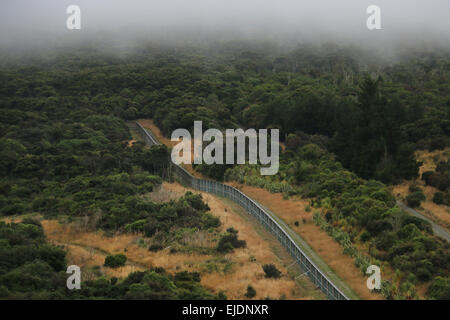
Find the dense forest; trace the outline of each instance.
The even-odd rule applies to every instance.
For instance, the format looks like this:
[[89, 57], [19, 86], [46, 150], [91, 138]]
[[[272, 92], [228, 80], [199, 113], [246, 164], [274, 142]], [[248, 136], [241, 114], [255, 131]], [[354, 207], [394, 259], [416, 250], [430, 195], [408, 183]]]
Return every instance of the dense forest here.
[[[161, 183], [162, 179], [170, 179], [169, 150], [163, 146], [147, 148], [139, 142], [129, 146], [131, 135], [125, 121], [150, 117], [167, 137], [177, 128], [193, 129], [194, 120], [203, 120], [203, 128], [279, 128], [285, 151], [281, 154], [279, 175], [262, 178], [254, 166], [197, 165], [196, 170], [214, 179], [237, 181], [261, 187], [290, 196], [297, 195], [313, 199], [311, 205], [317, 212], [315, 222], [339, 241], [363, 271], [369, 263], [384, 262], [398, 272], [398, 283], [384, 283], [383, 292], [387, 298], [417, 298], [415, 285], [427, 283], [429, 298], [450, 299], [450, 249], [448, 243], [433, 236], [430, 226], [421, 220], [409, 217], [398, 209], [386, 185], [419, 177], [419, 165], [414, 156], [415, 150], [448, 148], [450, 140], [450, 53], [429, 51], [404, 54], [395, 61], [381, 61], [360, 50], [336, 46], [305, 46], [289, 51], [248, 43], [231, 43], [205, 49], [148, 47], [122, 56], [109, 54], [89, 48], [29, 60], [5, 56], [0, 69], [0, 212], [2, 216], [38, 212], [49, 217], [65, 215], [75, 218], [88, 215], [93, 229], [145, 232], [149, 237], [158, 229], [163, 243], [175, 228], [215, 228], [221, 223], [210, 215], [201, 199], [189, 193], [177, 202], [156, 204], [141, 196]], [[64, 253], [46, 244], [38, 225], [26, 223], [17, 225], [2, 225], [1, 255], [8, 257], [16, 251], [36, 247], [36, 260], [15, 262], [0, 269], [1, 296], [25, 294], [27, 288], [16, 288], [11, 281], [17, 268], [28, 269], [50, 274], [59, 282], [64, 265]], [[194, 275], [168, 275], [160, 270], [131, 275], [119, 283], [94, 283], [80, 294], [89, 297], [136, 297], [131, 287], [145, 286], [148, 281], [171, 282], [170, 290], [159, 293], [140, 291], [141, 297], [191, 297], [183, 289], [183, 281], [196, 282]], [[449, 201], [449, 165], [442, 162], [436, 172], [425, 175], [428, 184], [439, 186], [441, 203]], [[39, 260], [40, 251], [48, 250], [55, 261]], [[361, 243], [370, 249], [368, 255], [357, 251]], [[195, 285], [199, 297], [211, 297]]]

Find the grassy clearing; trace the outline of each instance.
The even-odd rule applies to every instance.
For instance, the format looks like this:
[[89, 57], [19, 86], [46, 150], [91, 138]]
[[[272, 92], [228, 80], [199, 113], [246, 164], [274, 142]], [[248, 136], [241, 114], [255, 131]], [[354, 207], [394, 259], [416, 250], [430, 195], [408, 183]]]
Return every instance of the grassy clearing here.
[[302, 269], [295, 262], [295, 261], [275, 237], [262, 226], [257, 219], [250, 215], [241, 207], [229, 199], [220, 198], [226, 203], [238, 214], [245, 220], [252, 224], [254, 229], [262, 239], [270, 243], [271, 248], [280, 264], [285, 268], [285, 272], [296, 282], [299, 287], [300, 291], [314, 299], [326, 299], [326, 297], [321, 290], [319, 290], [307, 277], [300, 277], [303, 273]]
[[[247, 213], [233, 203], [207, 194], [202, 195], [211, 208], [211, 212], [222, 220], [222, 231], [234, 226], [239, 232], [239, 238], [247, 241], [247, 247], [227, 254], [219, 254], [212, 250], [210, 254], [201, 253], [196, 251], [172, 253], [169, 247], [157, 252], [151, 252], [147, 248], [152, 238], [146, 238], [139, 234], [108, 234], [101, 231], [92, 231], [80, 229], [76, 223], [69, 223], [63, 218], [56, 220], [41, 220], [48, 242], [66, 248], [68, 264], [79, 265], [82, 269], [83, 280], [92, 280], [101, 276], [123, 278], [133, 271], [141, 271], [153, 267], [164, 267], [168, 272], [191, 271], [200, 272], [203, 285], [216, 293], [222, 289], [229, 299], [247, 299], [245, 295], [248, 285], [252, 285], [256, 291], [255, 299], [263, 299], [268, 297], [274, 299], [325, 299], [323, 295], [307, 278], [294, 279], [300, 272], [295, 266], [287, 268], [293, 260], [275, 239], [256, 222], [251, 220]], [[187, 190], [180, 185], [165, 183], [158, 197], [165, 201], [169, 198], [178, 198]], [[124, 267], [114, 269], [103, 266], [105, 257], [109, 254], [119, 254], [125, 254], [128, 259]], [[205, 234], [192, 234], [183, 239], [189, 246], [206, 241], [213, 249], [217, 240]], [[284, 275], [279, 279], [266, 279], [261, 265], [270, 263], [275, 265]], [[24, 217], [18, 216], [7, 219], [18, 223]]]
[[[267, 297], [274, 299], [321, 299], [325, 298], [308, 279], [302, 279], [302, 285], [296, 283], [287, 268], [293, 261], [275, 238], [269, 233], [255, 220], [251, 220], [249, 215], [232, 201], [205, 193], [190, 190], [195, 193], [201, 193], [205, 202], [210, 206], [211, 212], [221, 220], [223, 231], [232, 226], [239, 231], [239, 238], [246, 241], [247, 247], [243, 249], [237, 249], [233, 253], [224, 255], [228, 262], [222, 261], [216, 268], [221, 272], [214, 272], [202, 274], [202, 283], [205, 287], [216, 288], [216, 290], [224, 290], [231, 299], [247, 299], [244, 295], [250, 283], [256, 290], [256, 299], [263, 299]], [[265, 279], [262, 264], [274, 264], [284, 275], [279, 279]], [[182, 194], [188, 189], [176, 183], [170, 184], [164, 183], [163, 187]], [[285, 258], [289, 258], [291, 262], [287, 262]], [[229, 296], [227, 292], [231, 292], [233, 296]], [[286, 256], [281, 255], [280, 252], [284, 252]], [[299, 273], [292, 270], [296, 276]]]

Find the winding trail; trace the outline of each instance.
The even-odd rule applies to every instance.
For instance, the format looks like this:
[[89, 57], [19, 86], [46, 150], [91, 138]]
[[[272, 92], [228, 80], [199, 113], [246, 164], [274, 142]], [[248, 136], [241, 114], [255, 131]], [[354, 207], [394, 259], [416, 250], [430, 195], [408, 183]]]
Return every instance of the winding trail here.
[[411, 215], [426, 221], [430, 223], [432, 227], [434, 234], [444, 239], [449, 242], [450, 242], [450, 234], [442, 227], [438, 225], [434, 222], [417, 211], [409, 207], [399, 200], [395, 201], [399, 207]]

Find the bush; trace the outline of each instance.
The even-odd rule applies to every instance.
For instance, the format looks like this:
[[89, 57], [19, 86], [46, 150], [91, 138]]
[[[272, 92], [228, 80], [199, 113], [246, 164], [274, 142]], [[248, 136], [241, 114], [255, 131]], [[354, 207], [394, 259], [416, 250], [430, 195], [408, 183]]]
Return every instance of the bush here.
[[379, 219], [381, 220], [376, 220], [370, 221], [367, 225], [368, 232], [375, 236], [383, 232], [385, 232], [389, 231], [393, 229], [392, 223], [390, 221], [386, 220], [383, 220]]
[[241, 248], [246, 246], [246, 241], [244, 240], [238, 240], [238, 231], [232, 228], [228, 228], [230, 229], [227, 229], [227, 233], [221, 237], [217, 246], [217, 250], [218, 252], [227, 253], [233, 251], [234, 248]]
[[114, 268], [120, 267], [125, 265], [127, 258], [125, 255], [121, 254], [116, 254], [118, 255], [108, 255], [105, 259], [105, 261], [104, 266]]
[[422, 191], [415, 191], [407, 196], [406, 199], [408, 206], [413, 207], [418, 207], [422, 201], [426, 200], [426, 198]]
[[446, 190], [448, 191], [444, 194], [444, 204], [446, 205], [450, 205], [450, 190]]
[[430, 185], [431, 179], [434, 173], [433, 171], [427, 171], [423, 173], [422, 174], [422, 180], [426, 182], [425, 183], [426, 185]]
[[427, 294], [431, 297], [435, 299], [442, 300], [450, 300], [450, 277], [443, 277], [437, 276], [431, 283], [431, 284], [428, 289]]
[[423, 192], [423, 191], [419, 186], [412, 184], [409, 187], [409, 192], [412, 193], [419, 192]]
[[418, 227], [415, 224], [411, 223], [402, 227], [398, 232], [398, 234], [399, 238], [404, 239], [412, 239], [421, 235], [421, 234]]
[[368, 241], [371, 237], [371, 235], [368, 231], [364, 231], [360, 236], [361, 241], [364, 242]]
[[432, 201], [437, 204], [439, 204], [439, 205], [444, 203], [444, 194], [441, 192], [436, 192], [433, 197]]
[[392, 232], [386, 232], [381, 234], [377, 237], [377, 238], [375, 242], [376, 248], [380, 250], [389, 250], [395, 243], [397, 239], [396, 233]]
[[152, 244], [151, 246], [150, 244], [149, 251], [156, 252], [163, 249], [163, 246], [160, 244]]
[[262, 268], [265, 273], [265, 277], [268, 278], [280, 278], [281, 276], [281, 272], [277, 269], [275, 265], [271, 264], [264, 264]]
[[408, 215], [403, 218], [402, 225], [403, 226], [410, 224], [413, 224], [421, 230], [426, 232], [432, 234], [432, 228], [431, 223], [427, 221], [417, 217]]
[[256, 290], [250, 285], [248, 285], [247, 289], [247, 293], [246, 291], [245, 295], [247, 298], [251, 298], [255, 297], [256, 293]]

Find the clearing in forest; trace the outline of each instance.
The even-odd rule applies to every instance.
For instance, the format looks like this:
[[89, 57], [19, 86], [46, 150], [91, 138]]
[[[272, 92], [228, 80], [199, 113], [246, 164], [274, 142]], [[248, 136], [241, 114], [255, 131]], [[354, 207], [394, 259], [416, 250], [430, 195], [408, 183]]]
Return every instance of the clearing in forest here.
[[[220, 232], [232, 227], [238, 231], [238, 238], [246, 241], [246, 246], [227, 254], [190, 252], [170, 252], [170, 248], [154, 252], [148, 250], [148, 243], [151, 243], [151, 238], [147, 238], [140, 234], [121, 233], [107, 234], [101, 231], [84, 230], [77, 223], [69, 223], [62, 218], [58, 220], [41, 220], [48, 242], [61, 246], [67, 251], [68, 266], [74, 264], [82, 267], [82, 280], [92, 280], [100, 276], [124, 278], [131, 272], [144, 270], [153, 267], [162, 267], [172, 273], [183, 271], [200, 272], [202, 285], [216, 293], [223, 290], [229, 299], [246, 299], [245, 294], [249, 284], [257, 291], [254, 299], [263, 299], [269, 297], [273, 299], [326, 299], [323, 293], [311, 283], [307, 277], [294, 278], [302, 273], [294, 261], [275, 238], [233, 202], [207, 194], [187, 189], [176, 183], [164, 183], [160, 188], [147, 196], [154, 201], [167, 201], [180, 198], [187, 190], [197, 193], [201, 193], [204, 200], [209, 206], [212, 214], [221, 220]], [[124, 253], [127, 257], [127, 265], [115, 269], [103, 266], [106, 255]], [[283, 273], [280, 279], [266, 279], [262, 268], [263, 264], [273, 264]], [[7, 222], [19, 222], [22, 217], [9, 218]], [[190, 241], [201, 241], [195, 235]], [[209, 241], [208, 235], [198, 235], [207, 239], [202, 241]], [[217, 242], [213, 242], [210, 246], [215, 246]]]

